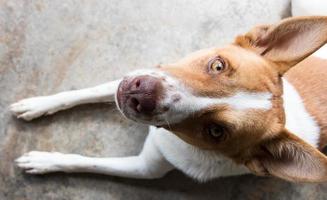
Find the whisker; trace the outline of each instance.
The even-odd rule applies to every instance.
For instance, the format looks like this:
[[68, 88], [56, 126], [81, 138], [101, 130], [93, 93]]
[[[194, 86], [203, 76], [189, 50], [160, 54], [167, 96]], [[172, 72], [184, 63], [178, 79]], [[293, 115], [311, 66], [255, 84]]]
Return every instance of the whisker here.
[[172, 130], [169, 123], [168, 119], [165, 117], [164, 118], [168, 126], [169, 130]]

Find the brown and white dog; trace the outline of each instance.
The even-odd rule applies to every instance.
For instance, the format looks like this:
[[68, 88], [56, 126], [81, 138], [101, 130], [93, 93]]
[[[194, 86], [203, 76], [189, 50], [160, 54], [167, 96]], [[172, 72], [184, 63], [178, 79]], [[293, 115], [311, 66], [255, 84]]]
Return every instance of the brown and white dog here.
[[28, 173], [40, 174], [58, 171], [69, 172], [88, 172], [135, 178], [158, 178], [175, 168], [196, 179], [203, 181], [218, 177], [242, 174], [252, 172], [259, 175], [271, 175], [290, 181], [318, 182], [327, 180], [327, 157], [319, 151], [327, 145], [327, 54], [320, 53], [324, 58], [309, 56], [327, 42], [327, 17], [300, 17], [286, 19], [277, 24], [260, 26], [254, 28], [244, 35], [238, 36], [232, 44], [222, 48], [213, 48], [199, 51], [192, 54], [176, 63], [161, 66], [152, 70], [138, 70], [122, 79], [91, 88], [60, 93], [55, 95], [25, 99], [11, 106], [11, 111], [19, 118], [30, 120], [40, 116], [49, 114], [81, 104], [90, 103], [116, 101], [117, 106], [123, 115], [132, 120], [150, 125], [150, 131], [141, 153], [137, 156], [118, 158], [92, 158], [79, 155], [32, 151], [17, 159], [16, 163]]

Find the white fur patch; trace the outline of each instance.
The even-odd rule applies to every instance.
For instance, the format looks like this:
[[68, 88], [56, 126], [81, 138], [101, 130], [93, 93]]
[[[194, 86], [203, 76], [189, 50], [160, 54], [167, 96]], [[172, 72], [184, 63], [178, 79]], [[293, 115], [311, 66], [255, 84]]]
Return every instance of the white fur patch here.
[[[169, 111], [163, 114], [163, 117], [170, 120], [171, 123], [176, 123], [201, 110], [214, 106], [225, 105], [237, 110], [256, 109], [263, 109], [267, 110], [271, 108], [272, 105], [270, 100], [272, 95], [267, 92], [254, 93], [250, 92], [240, 91], [233, 95], [234, 96], [217, 98], [196, 96], [191, 92], [189, 88], [185, 87], [180, 83], [176, 80], [170, 84], [174, 85], [174, 89], [167, 92], [167, 96], [163, 103], [165, 105], [169, 105], [170, 109]], [[181, 99], [177, 102], [172, 102], [172, 95], [179, 95]]]
[[186, 92], [184, 92], [180, 94], [181, 96], [181, 100], [173, 105], [173, 109], [171, 109], [171, 115], [170, 120], [176, 123], [177, 122], [187, 117], [191, 114], [201, 110], [209, 107], [221, 105], [225, 105], [229, 106], [234, 109], [238, 110], [255, 109], [263, 109], [267, 110], [271, 108], [271, 103], [270, 99], [272, 94], [265, 92], [261, 93], [239, 92], [232, 96], [219, 98], [201, 97], [195, 96]]
[[211, 179], [220, 177], [238, 175], [250, 173], [245, 166], [241, 165], [237, 165], [230, 159], [226, 157], [215, 151], [205, 150], [199, 148], [186, 143], [175, 135], [167, 130], [162, 128], [156, 128], [150, 126], [150, 132], [148, 137], [150, 137], [165, 158], [174, 166], [189, 176], [196, 179], [200, 181], [206, 181]]
[[31, 120], [35, 118], [39, 117], [43, 115], [49, 115], [61, 110], [67, 109], [77, 105], [89, 103], [108, 102], [114, 101], [115, 94], [117, 90], [119, 84], [121, 80], [116, 80], [104, 84], [89, 88], [79, 90], [75, 90], [63, 92], [54, 95], [46, 96], [42, 96], [24, 99], [18, 102], [11, 105], [10, 108], [11, 112], [19, 118], [26, 120]]
[[308, 143], [316, 147], [318, 146], [319, 136], [320, 129], [313, 117], [307, 112], [300, 96], [295, 89], [287, 80], [283, 78], [283, 87], [284, 93], [283, 97], [284, 103], [284, 108], [286, 116], [286, 128], [293, 133]]
[[230, 106], [235, 109], [239, 110], [250, 109], [264, 109], [266, 110], [271, 108], [271, 103], [270, 99], [272, 95], [267, 92], [257, 93], [243, 92], [239, 92], [234, 95], [230, 97], [215, 98], [201, 97], [196, 97], [194, 96], [193, 102], [194, 106], [198, 107], [199, 108], [203, 108], [216, 105], [220, 105], [225, 104]]

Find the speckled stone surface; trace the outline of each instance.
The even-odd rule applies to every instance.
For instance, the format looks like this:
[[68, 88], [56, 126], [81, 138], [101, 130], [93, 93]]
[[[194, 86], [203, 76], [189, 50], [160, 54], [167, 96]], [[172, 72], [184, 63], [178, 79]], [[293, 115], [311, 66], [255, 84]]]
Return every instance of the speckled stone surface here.
[[126, 0], [54, 0], [43, 1], [39, 0], [30, 1], [20, 0], [0, 0], [0, 200], [17, 200], [26, 199], [30, 200], [59, 199], [75, 200], [130, 199], [134, 200], [155, 199], [274, 199], [282, 200], [299, 199], [326, 199], [327, 184], [293, 184], [270, 178], [262, 178], [249, 175], [237, 177], [223, 178], [206, 183], [197, 183], [177, 171], [173, 171], [163, 178], [156, 180], [137, 180], [89, 174], [68, 174], [59, 173], [42, 176], [27, 175], [15, 166], [13, 160], [24, 152], [35, 150], [57, 151], [67, 153], [76, 153], [91, 156], [117, 156], [134, 155], [139, 152], [147, 133], [147, 127], [123, 119], [113, 105], [107, 104], [81, 106], [30, 122], [14, 119], [8, 111], [8, 105], [20, 99], [40, 95], [46, 95], [62, 91], [92, 86], [115, 79], [136, 68], [146, 68], [161, 63], [172, 62], [197, 49], [221, 45], [231, 41], [236, 34], [244, 32], [256, 24], [274, 22], [289, 14], [290, 6], [289, 2], [284, 0], [260, 0], [256, 1], [246, 0], [178, 0], [144, 0], [140, 1]]

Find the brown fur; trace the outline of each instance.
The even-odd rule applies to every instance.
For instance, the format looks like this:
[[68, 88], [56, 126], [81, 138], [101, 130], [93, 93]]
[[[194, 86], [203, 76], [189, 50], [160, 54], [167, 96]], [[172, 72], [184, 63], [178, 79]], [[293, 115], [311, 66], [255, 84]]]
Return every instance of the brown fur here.
[[[272, 108], [268, 110], [253, 109], [245, 110], [236, 110], [224, 105], [216, 106], [200, 111], [182, 122], [166, 127], [188, 143], [207, 149], [216, 150], [231, 158], [237, 162], [245, 164], [249, 169], [258, 174], [268, 174], [292, 181], [327, 181], [327, 158], [316, 149], [308, 144], [285, 129], [285, 116], [283, 106], [281, 76], [296, 64], [327, 42], [327, 17], [300, 17], [285, 20], [275, 25], [268, 25], [257, 27], [245, 35], [236, 38], [235, 43], [220, 49], [202, 50], [174, 64], [165, 66], [163, 70], [182, 81], [188, 87], [193, 89], [194, 94], [199, 96], [220, 97], [230, 96], [239, 91], [268, 92], [272, 94]], [[322, 132], [325, 133], [327, 116], [322, 107], [326, 99], [326, 89], [321, 73], [323, 63], [311, 59], [298, 65], [298, 69], [294, 68], [287, 76], [303, 97], [309, 112], [313, 114], [322, 128]], [[227, 64], [225, 70], [217, 74], [208, 72], [208, 64], [213, 57], [222, 57]], [[218, 124], [224, 128], [224, 137], [218, 140], [205, 133], [204, 128], [212, 123]], [[327, 135], [322, 135], [320, 147], [324, 146]], [[310, 68], [304, 67], [311, 64], [318, 66]], [[318, 103], [316, 97], [322, 101]]]
[[[273, 94], [273, 108], [270, 112], [254, 110], [245, 112], [233, 110], [223, 105], [203, 110], [190, 118], [180, 123], [169, 126], [174, 131], [182, 138], [192, 144], [207, 149], [218, 149], [231, 156], [237, 156], [249, 146], [253, 145], [264, 133], [268, 135], [281, 129], [284, 122], [281, 97], [282, 93], [280, 79], [277, 72], [270, 65], [267, 61], [252, 52], [234, 45], [221, 49], [216, 49], [202, 50], [183, 59], [179, 62], [169, 66], [165, 66], [164, 70], [182, 81], [193, 90], [195, 94], [200, 96], [221, 97], [231, 96], [239, 91], [264, 92], [269, 92]], [[226, 124], [230, 126], [231, 130], [230, 138], [224, 142], [218, 142], [204, 134], [202, 128], [203, 124], [213, 122]], [[211, 74], [207, 72], [207, 62], [218, 55], [223, 57], [228, 65], [225, 71], [220, 74]], [[239, 148], [229, 149], [230, 145], [235, 146], [235, 142]], [[258, 76], [253, 76], [253, 74], [258, 74]]]

